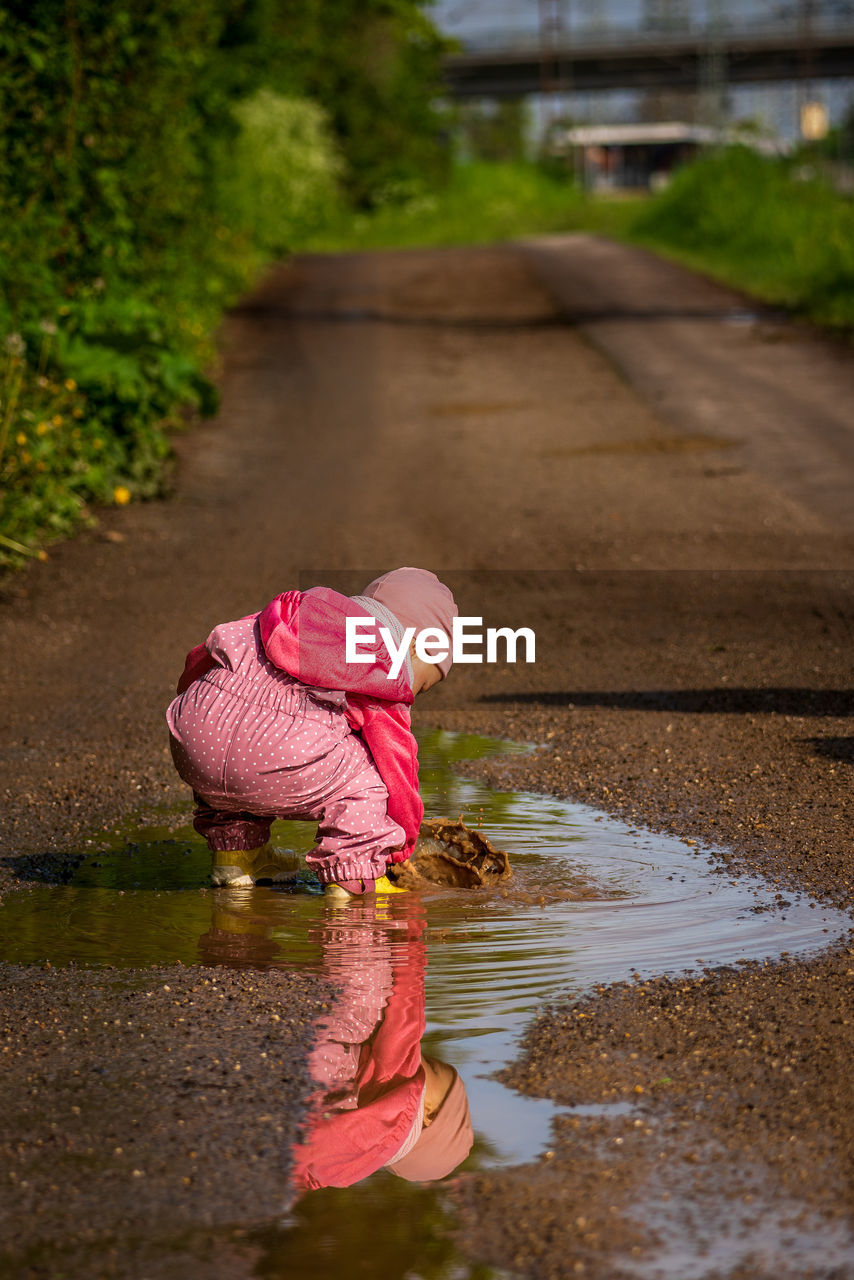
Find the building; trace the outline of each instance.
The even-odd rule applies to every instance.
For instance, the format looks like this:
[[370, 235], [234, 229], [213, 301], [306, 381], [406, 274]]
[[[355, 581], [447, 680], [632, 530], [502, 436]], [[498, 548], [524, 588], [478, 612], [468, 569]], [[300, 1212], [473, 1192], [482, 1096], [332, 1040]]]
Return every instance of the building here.
[[643, 188], [658, 189], [666, 184], [673, 170], [692, 159], [701, 148], [721, 142], [740, 142], [766, 154], [780, 154], [784, 148], [783, 143], [733, 130], [720, 131], [712, 126], [667, 121], [663, 122], [576, 126], [566, 130], [555, 139], [556, 148], [568, 155], [578, 178], [588, 189], [597, 190]]

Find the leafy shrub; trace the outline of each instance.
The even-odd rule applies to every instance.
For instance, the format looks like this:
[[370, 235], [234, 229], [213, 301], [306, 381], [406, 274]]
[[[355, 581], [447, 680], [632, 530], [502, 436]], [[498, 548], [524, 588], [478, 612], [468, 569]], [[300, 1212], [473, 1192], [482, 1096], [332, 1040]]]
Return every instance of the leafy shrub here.
[[451, 46], [430, 21], [431, 0], [323, 0], [323, 4], [301, 0], [273, 0], [268, 58], [275, 59], [279, 78], [268, 82], [280, 92], [310, 98], [324, 107], [345, 163], [342, 182], [353, 203], [361, 209], [372, 209], [379, 193], [399, 183], [424, 182], [433, 187], [443, 184], [449, 172], [450, 150], [447, 141], [447, 112], [437, 104], [441, 93], [442, 57]]
[[48, 538], [68, 533], [91, 503], [152, 496], [160, 490], [169, 429], [187, 408], [210, 413], [216, 400], [202, 372], [213, 356], [212, 336], [222, 314], [272, 255], [292, 248], [336, 207], [340, 179], [363, 201], [379, 186], [428, 169], [441, 151], [433, 106], [442, 42], [416, 0], [332, 0], [320, 7], [295, 0], [147, 0], [7, 0], [0, 8], [0, 343], [0, 522], [0, 563], [18, 562]]
[[631, 228], [631, 237], [681, 254], [687, 261], [712, 270], [733, 283], [767, 299], [793, 307], [823, 323], [846, 328], [854, 327], [854, 201], [834, 190], [828, 181], [802, 161], [787, 161], [763, 157], [743, 146], [708, 153], [678, 173], [670, 186], [646, 206]]
[[340, 202], [338, 181], [343, 169], [324, 111], [315, 103], [304, 99], [285, 97], [265, 88], [235, 106], [234, 114], [240, 126], [239, 135], [223, 159], [220, 183], [219, 207], [229, 224], [240, 227], [257, 246], [271, 254], [284, 254], [331, 217]]
[[431, 188], [422, 182], [397, 183], [379, 193], [373, 212], [347, 212], [336, 224], [309, 239], [310, 247], [321, 249], [372, 248], [490, 243], [539, 232], [569, 230], [578, 225], [582, 212], [582, 200], [577, 188], [567, 178], [559, 179], [550, 176], [531, 163], [493, 163], [481, 161], [457, 165], [448, 183]]

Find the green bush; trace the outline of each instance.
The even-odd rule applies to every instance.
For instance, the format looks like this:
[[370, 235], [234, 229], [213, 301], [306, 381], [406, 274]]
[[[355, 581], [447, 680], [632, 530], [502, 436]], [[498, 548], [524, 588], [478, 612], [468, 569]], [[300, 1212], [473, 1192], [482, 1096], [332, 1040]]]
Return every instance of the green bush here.
[[854, 327], [854, 201], [838, 192], [806, 161], [765, 158], [744, 147], [734, 147], [709, 153], [681, 171], [666, 190], [647, 204], [630, 228], [630, 237], [677, 254], [690, 264], [710, 270], [734, 284], [771, 301], [789, 306], [824, 324], [844, 328]]
[[476, 244], [486, 244], [530, 234], [567, 230], [579, 225], [583, 201], [576, 187], [567, 179], [553, 178], [532, 164], [523, 163], [495, 163], [479, 161], [455, 166], [448, 182], [432, 187], [417, 181], [388, 188], [371, 213], [349, 211], [336, 224], [308, 240], [308, 245], [314, 249], [382, 248]]
[[163, 463], [169, 452], [167, 431], [178, 405], [209, 411], [213, 406], [212, 390], [192, 359], [172, 346], [156, 309], [137, 298], [108, 297], [99, 303], [89, 299], [65, 308], [59, 323], [46, 321], [6, 337], [5, 366], [0, 372], [0, 388], [5, 409], [0, 427], [0, 516], [5, 552], [22, 555], [29, 539], [65, 534], [86, 511], [88, 503], [127, 502], [132, 496], [149, 497], [160, 493]]
[[292, 249], [335, 213], [340, 203], [338, 182], [343, 169], [324, 111], [315, 103], [302, 99], [285, 97], [263, 88], [233, 109], [240, 126], [239, 136], [222, 160], [218, 203], [227, 221], [243, 230], [264, 252], [277, 255]]
[[438, 186], [447, 178], [450, 157], [447, 113], [437, 104], [441, 94], [442, 57], [451, 44], [439, 34], [430, 19], [431, 0], [272, 0], [268, 66], [275, 66], [277, 76], [268, 82], [280, 92], [310, 98], [325, 108], [345, 161], [344, 184], [351, 199], [359, 208], [371, 209], [384, 192], [415, 182]]
[[68, 533], [91, 504], [151, 496], [160, 491], [169, 432], [188, 409], [210, 413], [216, 398], [202, 371], [213, 357], [212, 337], [224, 309], [244, 290], [270, 256], [291, 249], [338, 209], [342, 181], [365, 204], [376, 190], [439, 164], [438, 118], [432, 104], [442, 43], [415, 0], [331, 0], [322, 6], [287, 0], [30, 0], [6, 0], [0, 10], [0, 344], [0, 529], [0, 565], [36, 553], [44, 540]]

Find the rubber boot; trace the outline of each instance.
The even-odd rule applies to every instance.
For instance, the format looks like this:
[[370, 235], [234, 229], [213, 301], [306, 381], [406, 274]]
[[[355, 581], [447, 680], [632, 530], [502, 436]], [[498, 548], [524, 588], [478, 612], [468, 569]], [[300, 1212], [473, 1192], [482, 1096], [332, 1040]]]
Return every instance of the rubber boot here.
[[214, 886], [239, 888], [252, 886], [260, 880], [272, 880], [286, 872], [294, 870], [294, 856], [290, 853], [279, 853], [269, 842], [262, 846], [251, 850], [227, 851], [215, 851], [213, 856], [212, 881]]
[[356, 892], [342, 885], [333, 882], [325, 886], [324, 893], [327, 898], [339, 903], [355, 900], [373, 893], [381, 895], [408, 892], [402, 887], [394, 884], [384, 875], [374, 881], [361, 881], [360, 883], [363, 887], [361, 892]]

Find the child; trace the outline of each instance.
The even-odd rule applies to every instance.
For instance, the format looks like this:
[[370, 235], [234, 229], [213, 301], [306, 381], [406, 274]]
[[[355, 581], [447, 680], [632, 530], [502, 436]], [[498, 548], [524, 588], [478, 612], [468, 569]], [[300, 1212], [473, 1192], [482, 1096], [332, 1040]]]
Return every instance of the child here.
[[[398, 650], [406, 627], [438, 629], [450, 638], [457, 610], [451, 591], [427, 570], [406, 567], [386, 573], [369, 584], [361, 596], [347, 597], [325, 587], [279, 595], [259, 613], [215, 627], [204, 643], [189, 652], [177, 694], [167, 711], [173, 760], [180, 775], [193, 789], [197, 805], [194, 824], [213, 850], [213, 883], [240, 886], [275, 877], [282, 869], [268, 843], [273, 818], [318, 818], [318, 843], [307, 859], [323, 883], [353, 895], [373, 892], [390, 864], [406, 860], [413, 850], [423, 813], [418, 787], [417, 750], [410, 728], [410, 706], [415, 696], [447, 676], [452, 656], [428, 664], [417, 657], [413, 645], [397, 676], [391, 677], [392, 659], [379, 631], [387, 627]], [[372, 655], [368, 664], [345, 661], [346, 618], [377, 619], [375, 641], [358, 639], [359, 652]]]

